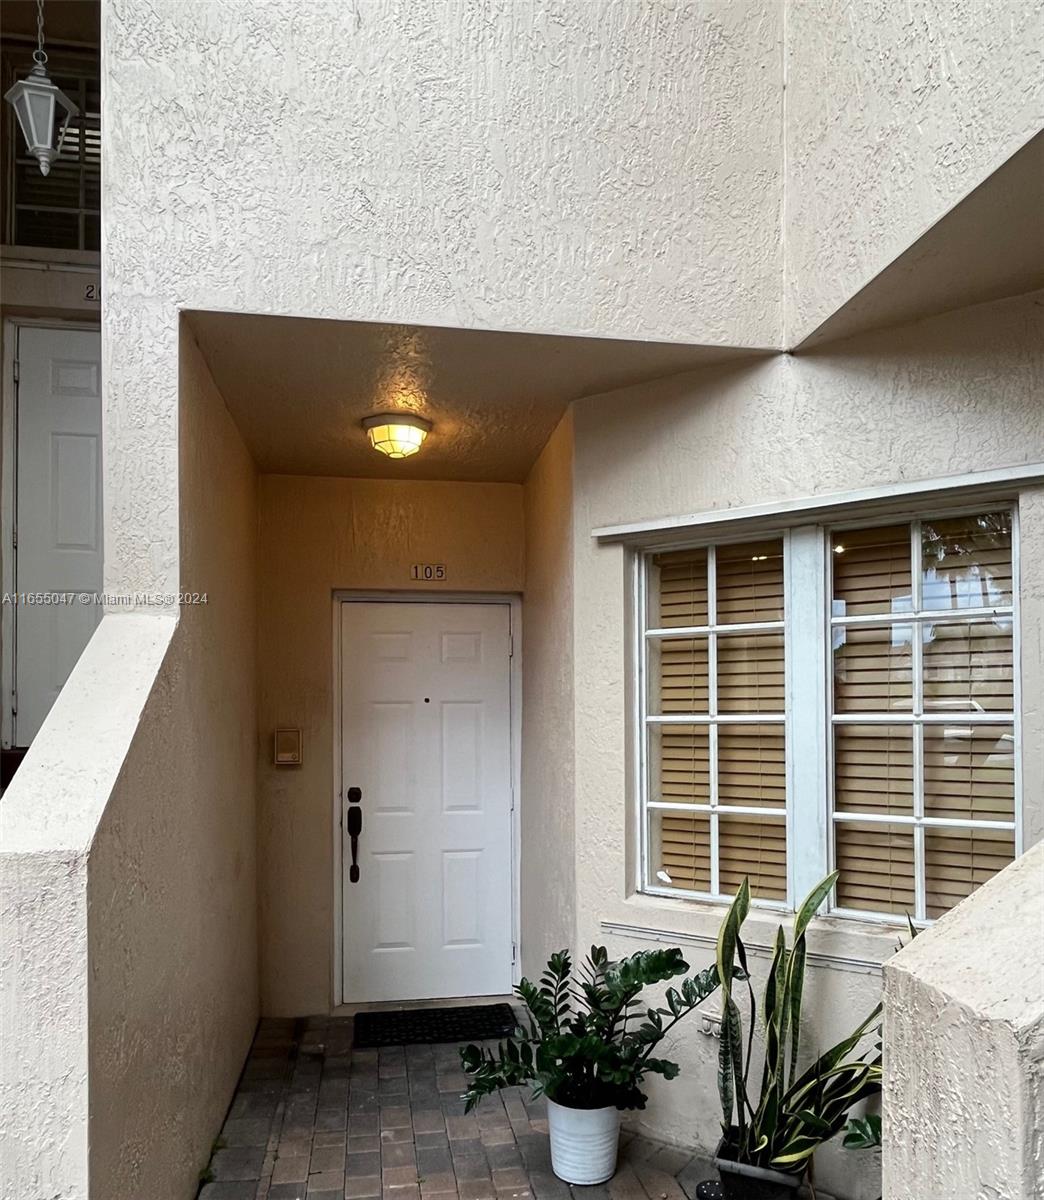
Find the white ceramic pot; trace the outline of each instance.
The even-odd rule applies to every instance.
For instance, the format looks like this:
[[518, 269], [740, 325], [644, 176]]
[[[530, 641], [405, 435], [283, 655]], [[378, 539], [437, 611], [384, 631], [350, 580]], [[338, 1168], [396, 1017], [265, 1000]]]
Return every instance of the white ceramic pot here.
[[620, 1111], [614, 1107], [595, 1109], [578, 1109], [560, 1105], [548, 1098], [547, 1102], [552, 1164], [555, 1175], [567, 1183], [579, 1185], [593, 1185], [605, 1182], [615, 1174], [620, 1128]]

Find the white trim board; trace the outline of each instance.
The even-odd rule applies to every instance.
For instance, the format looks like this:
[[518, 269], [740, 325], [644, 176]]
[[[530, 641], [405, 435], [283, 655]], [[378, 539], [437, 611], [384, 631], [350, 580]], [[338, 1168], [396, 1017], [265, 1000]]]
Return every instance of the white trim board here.
[[989, 470], [923, 480], [908, 480], [845, 492], [770, 502], [731, 509], [711, 509], [698, 513], [595, 528], [590, 535], [599, 542], [637, 544], [649, 550], [682, 542], [695, 535], [710, 538], [739, 524], [785, 520], [790, 526], [807, 522], [828, 522], [850, 516], [852, 507], [860, 506], [866, 516], [877, 510], [887, 511], [897, 503], [956, 502], [968, 496], [978, 500], [989, 498], [983, 492], [1012, 500], [1012, 490], [1044, 482], [1044, 463], [1036, 462]]
[[333, 625], [333, 783], [331, 821], [334, 911], [331, 992], [331, 1009], [343, 1005], [343, 963], [344, 941], [343, 866], [341, 744], [341, 604], [355, 602], [471, 604], [508, 604], [511, 647], [509, 666], [511, 740], [512, 936], [513, 946], [512, 983], [517, 984], [521, 978], [521, 810], [522, 654], [522, 596], [514, 593], [373, 591], [337, 589], [333, 592], [331, 614]]
[[[677, 945], [694, 945], [707, 948], [712, 954], [717, 942], [717, 935], [673, 930], [608, 920], [601, 920], [600, 927], [607, 935], [637, 939], [644, 942], [653, 941]], [[839, 968], [866, 974], [879, 975], [882, 968], [882, 960], [818, 952], [808, 952], [807, 957], [808, 963], [813, 966]], [[743, 940], [748, 954], [758, 957], [770, 958], [775, 951], [772, 943]], [[723, 915], [726, 907], [722, 905], [721, 910]]]

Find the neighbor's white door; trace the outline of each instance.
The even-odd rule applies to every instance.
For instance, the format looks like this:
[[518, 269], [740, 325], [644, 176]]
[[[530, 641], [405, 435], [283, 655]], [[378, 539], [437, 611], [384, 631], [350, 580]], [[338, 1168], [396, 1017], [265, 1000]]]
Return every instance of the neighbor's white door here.
[[[512, 886], [510, 612], [509, 604], [343, 602], [341, 608], [343, 921], [344, 927], [343, 990], [344, 1002], [385, 1001], [507, 993], [512, 986]], [[357, 850], [358, 880], [352, 883], [348, 811], [361, 809], [362, 828]], [[361, 790], [358, 805], [349, 801], [351, 787]]]
[[101, 423], [100, 336], [94, 331], [20, 327], [18, 334], [15, 585], [17, 593], [73, 595], [72, 603], [19, 604], [14, 611], [15, 697], [12, 723], [13, 745], [28, 746], [34, 737], [101, 617], [99, 605], [80, 603], [79, 594], [102, 591]]

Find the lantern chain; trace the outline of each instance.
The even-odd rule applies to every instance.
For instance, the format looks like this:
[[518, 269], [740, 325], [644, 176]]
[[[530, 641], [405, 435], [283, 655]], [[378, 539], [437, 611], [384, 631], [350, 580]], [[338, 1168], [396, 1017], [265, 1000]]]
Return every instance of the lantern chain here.
[[44, 0], [37, 0], [37, 27], [38, 45], [32, 56], [35, 63], [42, 67], [48, 62], [48, 56], [44, 49]]

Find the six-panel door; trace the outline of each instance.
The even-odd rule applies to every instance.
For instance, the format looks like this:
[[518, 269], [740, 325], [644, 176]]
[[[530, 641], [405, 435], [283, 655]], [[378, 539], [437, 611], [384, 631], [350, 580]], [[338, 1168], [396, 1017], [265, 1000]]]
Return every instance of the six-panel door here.
[[499, 994], [510, 992], [512, 925], [510, 612], [508, 603], [342, 603], [342, 811], [347, 814], [349, 788], [361, 790], [362, 827], [357, 849], [358, 882], [350, 882], [351, 839], [343, 838], [344, 1001], [355, 1002]]

